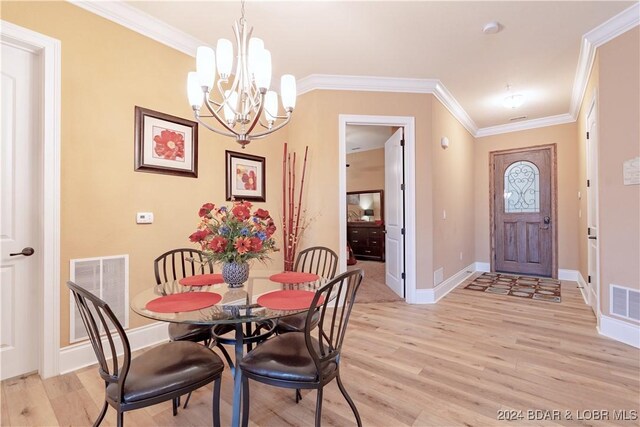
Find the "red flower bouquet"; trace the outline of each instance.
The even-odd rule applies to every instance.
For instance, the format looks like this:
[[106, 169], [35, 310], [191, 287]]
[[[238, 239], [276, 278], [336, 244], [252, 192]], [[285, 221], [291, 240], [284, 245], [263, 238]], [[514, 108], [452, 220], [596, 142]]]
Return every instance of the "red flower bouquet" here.
[[199, 213], [201, 220], [197, 230], [189, 237], [191, 241], [200, 244], [202, 250], [208, 258], [216, 262], [229, 263], [243, 263], [252, 259], [267, 260], [269, 253], [277, 250], [273, 236], [276, 230], [275, 224], [268, 211], [258, 208], [252, 215], [251, 210], [252, 204], [245, 201], [234, 203], [232, 207], [222, 206], [217, 209], [213, 203], [206, 203], [200, 208]]

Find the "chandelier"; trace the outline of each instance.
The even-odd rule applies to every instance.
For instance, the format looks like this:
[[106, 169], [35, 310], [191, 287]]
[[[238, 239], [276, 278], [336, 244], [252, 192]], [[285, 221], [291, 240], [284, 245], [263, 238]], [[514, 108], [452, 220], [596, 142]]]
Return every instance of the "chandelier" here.
[[[251, 36], [254, 28], [248, 28], [244, 15], [244, 1], [242, 1], [241, 18], [233, 26], [237, 50], [237, 59], [234, 70], [232, 41], [225, 39], [219, 39], [215, 50], [205, 46], [198, 47], [196, 58], [196, 72], [189, 72], [187, 84], [189, 102], [193, 109], [196, 120], [209, 130], [225, 136], [232, 137], [244, 148], [251, 140], [262, 138], [282, 128], [290, 121], [296, 100], [296, 83], [294, 75], [286, 74], [281, 77], [280, 96], [285, 115], [278, 115], [278, 94], [270, 89], [272, 65], [270, 52], [264, 48], [263, 40]], [[201, 112], [203, 103], [208, 111], [204, 116]]]

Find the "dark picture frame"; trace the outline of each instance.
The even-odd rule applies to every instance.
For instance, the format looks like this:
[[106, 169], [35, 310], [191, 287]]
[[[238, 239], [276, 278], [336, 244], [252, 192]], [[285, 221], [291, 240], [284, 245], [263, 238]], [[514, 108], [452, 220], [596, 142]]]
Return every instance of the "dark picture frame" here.
[[135, 105], [135, 171], [172, 175], [197, 178], [198, 162], [198, 123], [178, 117], [141, 107]]
[[263, 157], [225, 150], [226, 200], [244, 200], [262, 202], [266, 202], [266, 159]]

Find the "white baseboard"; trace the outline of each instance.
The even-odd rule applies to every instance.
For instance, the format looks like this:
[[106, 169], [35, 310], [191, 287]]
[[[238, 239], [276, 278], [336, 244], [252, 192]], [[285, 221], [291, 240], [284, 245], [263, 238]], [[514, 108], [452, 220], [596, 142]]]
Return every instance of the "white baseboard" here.
[[476, 263], [472, 263], [439, 284], [439, 285], [432, 289], [416, 289], [416, 298], [415, 303], [420, 304], [432, 304], [437, 302], [463, 282], [471, 275], [475, 272]]
[[[60, 349], [59, 359], [60, 375], [97, 363], [97, 361], [94, 351], [89, 341], [80, 343], [65, 347]], [[127, 330], [127, 335], [132, 352], [149, 346], [168, 341], [168, 323], [162, 322], [159, 322]], [[120, 356], [123, 352], [121, 340], [119, 338], [114, 340], [118, 354]], [[108, 348], [108, 340], [103, 339], [103, 344]]]
[[[558, 269], [558, 280], [578, 281], [578, 277], [579, 273], [577, 270], [563, 269]], [[490, 263], [486, 262], [481, 262], [475, 261], [475, 271], [482, 272], [490, 272]]]
[[598, 330], [598, 332], [602, 335], [615, 340], [632, 346], [640, 349], [640, 325], [620, 320], [609, 316], [601, 315]]
[[578, 281], [577, 279], [579, 289], [586, 305], [591, 305], [590, 302], [589, 295], [590, 291], [590, 287], [586, 282], [580, 272], [578, 272]]
[[490, 263], [486, 262], [475, 262], [475, 271], [482, 272], [490, 272]]
[[560, 280], [564, 280], [578, 282], [578, 279], [580, 274], [577, 270], [563, 269], [559, 269], [558, 272], [558, 279]]

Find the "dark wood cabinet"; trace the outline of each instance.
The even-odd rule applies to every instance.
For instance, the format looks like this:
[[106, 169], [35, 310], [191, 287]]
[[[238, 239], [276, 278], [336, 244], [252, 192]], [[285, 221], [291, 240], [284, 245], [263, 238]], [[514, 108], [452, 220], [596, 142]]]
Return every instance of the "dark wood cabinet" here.
[[369, 224], [347, 223], [347, 238], [356, 258], [361, 259], [385, 261], [385, 251], [384, 244], [385, 242], [384, 227], [385, 226], [373, 223]]

